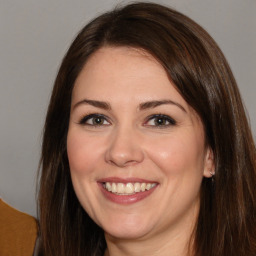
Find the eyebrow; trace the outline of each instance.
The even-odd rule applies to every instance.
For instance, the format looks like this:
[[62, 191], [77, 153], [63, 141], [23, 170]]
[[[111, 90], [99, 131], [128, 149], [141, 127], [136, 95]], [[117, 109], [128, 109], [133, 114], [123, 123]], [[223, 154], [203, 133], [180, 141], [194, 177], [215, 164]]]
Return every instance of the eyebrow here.
[[158, 100], [154, 101], [150, 101], [143, 103], [140, 104], [139, 107], [140, 110], [144, 110], [157, 107], [161, 105], [169, 104], [174, 105], [178, 107], [183, 111], [186, 112], [185, 108], [183, 106], [176, 102], [171, 100]]
[[99, 108], [106, 110], [111, 110], [111, 108], [110, 104], [106, 102], [94, 100], [84, 99], [76, 103], [73, 107], [73, 109], [77, 108], [79, 105], [83, 105], [84, 104], [93, 106]]
[[[183, 106], [176, 102], [171, 100], [153, 100], [155, 101], [150, 101], [144, 102], [139, 105], [139, 110], [143, 110], [155, 108], [161, 105], [164, 105], [169, 104], [174, 105], [178, 107], [183, 111], [186, 112], [185, 108]], [[77, 108], [79, 105], [83, 105], [84, 104], [89, 105], [102, 109], [107, 110], [111, 110], [111, 107], [109, 103], [107, 102], [95, 100], [83, 99], [75, 104], [73, 107], [73, 109]]]

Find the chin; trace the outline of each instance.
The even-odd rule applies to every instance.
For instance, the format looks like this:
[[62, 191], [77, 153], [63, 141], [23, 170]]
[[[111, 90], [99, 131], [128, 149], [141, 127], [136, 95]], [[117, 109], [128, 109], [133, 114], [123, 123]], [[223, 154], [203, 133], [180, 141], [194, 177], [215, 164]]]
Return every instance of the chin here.
[[148, 232], [142, 229], [138, 229], [130, 228], [129, 227], [126, 229], [120, 229], [116, 228], [114, 229], [104, 230], [107, 235], [115, 239], [135, 240], [137, 240], [145, 236]]
[[119, 239], [138, 239], [143, 237], [150, 232], [151, 228], [151, 227], [142, 221], [137, 219], [131, 219], [125, 220], [116, 218], [114, 222], [109, 222], [105, 225], [101, 226], [105, 232], [105, 233], [114, 238]]

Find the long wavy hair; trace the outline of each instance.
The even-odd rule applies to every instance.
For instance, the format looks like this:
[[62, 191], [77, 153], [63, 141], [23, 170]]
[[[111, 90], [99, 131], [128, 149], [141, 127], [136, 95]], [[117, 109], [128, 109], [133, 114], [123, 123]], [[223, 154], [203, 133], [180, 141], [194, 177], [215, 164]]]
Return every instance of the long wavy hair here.
[[115, 47], [124, 46], [145, 50], [158, 60], [179, 92], [186, 101], [198, 114], [204, 126], [206, 142], [213, 150], [215, 162], [215, 171], [214, 182], [210, 179], [203, 178], [200, 193], [200, 209], [192, 240], [193, 255], [200, 256], [256, 256], [256, 153], [255, 146], [237, 85], [227, 62], [218, 46], [205, 30], [189, 18], [174, 10], [154, 3], [134, 3], [123, 7], [119, 7], [96, 18], [83, 28], [76, 37], [64, 58], [60, 67], [53, 89], [45, 123], [40, 166], [39, 216], [41, 239], [41, 254], [49, 256], [103, 255], [106, 248], [103, 230], [94, 223], [81, 206], [73, 190], [67, 156], [66, 143], [69, 121], [71, 98], [72, 90], [77, 77], [88, 59], [100, 48], [106, 46], [111, 46]]

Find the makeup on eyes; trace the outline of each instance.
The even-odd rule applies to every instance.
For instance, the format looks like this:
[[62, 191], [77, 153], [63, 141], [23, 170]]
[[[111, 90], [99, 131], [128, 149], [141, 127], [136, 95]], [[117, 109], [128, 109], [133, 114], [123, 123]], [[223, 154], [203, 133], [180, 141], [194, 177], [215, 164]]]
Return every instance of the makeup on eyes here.
[[[106, 118], [106, 116], [102, 114], [95, 113], [86, 115], [81, 119], [80, 118], [79, 124], [84, 125], [100, 126], [105, 125], [109, 125], [111, 124], [108, 118]], [[87, 121], [91, 120], [91, 123]], [[108, 124], [104, 123], [107, 122], [108, 122]]]
[[[151, 121], [153, 121], [155, 126], [159, 127], [162, 126], [167, 126], [176, 125], [176, 121], [174, 119], [167, 115], [163, 114], [154, 114], [149, 117], [148, 117], [146, 121], [147, 121], [148, 124]], [[143, 126], [154, 126], [150, 124], [151, 125], [146, 124]]]
[[[169, 115], [161, 114], [153, 114], [146, 118], [145, 122], [143, 122], [143, 126], [148, 127], [161, 128], [165, 128], [167, 127], [176, 125], [176, 121], [171, 117]], [[103, 114], [95, 113], [91, 114], [88, 114], [83, 117], [78, 123], [81, 125], [94, 126], [96, 127], [107, 126], [111, 125], [110, 119]]]

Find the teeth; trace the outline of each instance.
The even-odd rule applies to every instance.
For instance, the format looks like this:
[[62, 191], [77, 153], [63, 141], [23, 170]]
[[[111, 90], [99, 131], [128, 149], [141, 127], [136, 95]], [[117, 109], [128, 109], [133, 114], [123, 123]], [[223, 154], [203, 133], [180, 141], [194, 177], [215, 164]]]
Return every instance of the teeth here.
[[117, 186], [117, 192], [120, 194], [125, 192], [125, 185], [122, 183], [118, 183]]
[[135, 183], [134, 186], [134, 191], [136, 192], [140, 192], [141, 188], [141, 187], [140, 183]]
[[151, 188], [151, 184], [146, 184], [146, 190], [149, 190]]
[[106, 183], [105, 184], [105, 188], [109, 191], [111, 192], [112, 187], [110, 183], [108, 182]]
[[130, 194], [134, 193], [134, 187], [132, 183], [127, 183], [125, 187], [125, 192], [126, 194]]
[[112, 184], [112, 189], [110, 190], [114, 193], [117, 192], [117, 187], [115, 183]]
[[139, 192], [143, 192], [147, 190], [149, 190], [156, 186], [156, 183], [138, 183], [140, 182], [132, 183], [126, 183], [128, 184], [122, 183], [113, 183], [107, 182], [103, 185], [104, 187], [104, 188], [110, 192], [121, 195], [130, 195]]
[[144, 192], [146, 188], [146, 183], [142, 183], [141, 186], [141, 191], [143, 191]]

